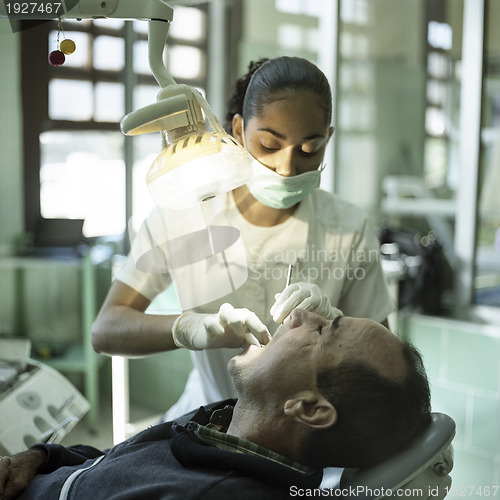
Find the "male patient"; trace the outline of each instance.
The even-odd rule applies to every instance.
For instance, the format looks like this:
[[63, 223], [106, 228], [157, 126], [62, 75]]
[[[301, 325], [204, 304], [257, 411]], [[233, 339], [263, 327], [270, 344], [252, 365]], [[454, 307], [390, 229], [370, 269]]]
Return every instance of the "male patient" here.
[[348, 467], [368, 466], [394, 453], [430, 421], [429, 387], [420, 356], [410, 344], [401, 341], [382, 325], [372, 320], [340, 317], [332, 322], [312, 313], [295, 308], [288, 323], [280, 327], [266, 347], [248, 346], [229, 362], [228, 368], [239, 394], [237, 402], [232, 400], [208, 406], [172, 422], [154, 426], [105, 452], [86, 446], [37, 445], [30, 450], [0, 461], [0, 499], [11, 499], [24, 490], [20, 498], [39, 499], [69, 498], [76, 499], [160, 499], [284, 498], [290, 495], [290, 488], [317, 488], [322, 480], [322, 468], [329, 466]]

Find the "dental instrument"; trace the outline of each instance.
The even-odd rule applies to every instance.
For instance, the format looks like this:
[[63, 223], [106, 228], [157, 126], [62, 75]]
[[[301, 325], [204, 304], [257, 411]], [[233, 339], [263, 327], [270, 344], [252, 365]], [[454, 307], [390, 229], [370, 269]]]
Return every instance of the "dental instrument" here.
[[[293, 264], [289, 264], [285, 288], [287, 288], [291, 283], [291, 279], [293, 271]], [[280, 323], [283, 324], [284, 324], [287, 318], [286, 318]]]
[[289, 264], [288, 269], [286, 284], [286, 288], [287, 287], [290, 285], [291, 281], [292, 274], [293, 270], [293, 264]]
[[244, 339], [245, 337], [245, 342], [250, 345], [254, 345], [258, 347], [263, 347], [253, 334], [249, 333], [246, 333]]

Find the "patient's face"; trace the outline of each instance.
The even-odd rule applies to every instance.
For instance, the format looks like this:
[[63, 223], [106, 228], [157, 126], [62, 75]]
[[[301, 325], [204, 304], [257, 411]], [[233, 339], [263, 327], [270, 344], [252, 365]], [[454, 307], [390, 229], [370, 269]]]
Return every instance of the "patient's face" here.
[[291, 312], [290, 321], [279, 327], [269, 344], [263, 347], [249, 346], [229, 362], [228, 369], [240, 394], [247, 389], [261, 390], [267, 386], [280, 387], [287, 391], [292, 390], [296, 391], [316, 388], [316, 374], [320, 368], [337, 365], [342, 361], [348, 359], [357, 360], [367, 364], [382, 374], [392, 378], [399, 378], [404, 376], [406, 368], [401, 353], [400, 342], [395, 335], [379, 323], [368, 319], [340, 317], [333, 321], [327, 320], [313, 313], [298, 309]]

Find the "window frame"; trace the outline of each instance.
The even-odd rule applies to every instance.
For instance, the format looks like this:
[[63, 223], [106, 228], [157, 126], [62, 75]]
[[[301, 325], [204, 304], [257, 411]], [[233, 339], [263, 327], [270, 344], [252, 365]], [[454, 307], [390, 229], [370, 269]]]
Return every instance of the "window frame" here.
[[[152, 74], [142, 74], [126, 68], [128, 62], [133, 60], [133, 45], [136, 40], [147, 40], [147, 34], [135, 31], [131, 25], [134, 21], [125, 21], [124, 26], [119, 29], [96, 25], [92, 22], [83, 24], [73, 23], [61, 26], [71, 32], [78, 31], [89, 33], [92, 38], [100, 35], [119, 36], [125, 39], [125, 67], [120, 71], [95, 69], [91, 60], [91, 68], [78, 68], [67, 66], [53, 67], [48, 62], [48, 55], [53, 45], [49, 34], [58, 28], [58, 22], [23, 21], [21, 29], [21, 54], [30, 54], [21, 59], [21, 69], [24, 156], [23, 161], [24, 191], [24, 225], [26, 233], [33, 233], [41, 214], [41, 184], [40, 180], [41, 158], [40, 136], [43, 132], [54, 131], [120, 131], [119, 122], [111, 122], [90, 120], [78, 121], [53, 119], [49, 118], [49, 83], [52, 78], [67, 80], [85, 80], [95, 84], [101, 82], [123, 83], [125, 88], [124, 97], [124, 108], [126, 113], [131, 111], [131, 93], [125, 87], [133, 88], [137, 85], [158, 85]], [[170, 35], [167, 39], [166, 50], [175, 45], [195, 47], [203, 52], [202, 58], [205, 69], [200, 78], [190, 79], [175, 78], [177, 82], [200, 88], [207, 89], [209, 81], [208, 72], [210, 60], [208, 47], [209, 3], [194, 6], [204, 11], [206, 24], [206, 39], [198, 40], [182, 40]], [[128, 164], [132, 162], [133, 148], [130, 138], [126, 138], [127, 143], [124, 148], [124, 159], [126, 167], [126, 183], [130, 185], [131, 169]], [[125, 207], [127, 219], [130, 215], [131, 207]], [[131, 197], [128, 192], [126, 204], [131, 204]], [[35, 83], [32, 75], [36, 75]]]

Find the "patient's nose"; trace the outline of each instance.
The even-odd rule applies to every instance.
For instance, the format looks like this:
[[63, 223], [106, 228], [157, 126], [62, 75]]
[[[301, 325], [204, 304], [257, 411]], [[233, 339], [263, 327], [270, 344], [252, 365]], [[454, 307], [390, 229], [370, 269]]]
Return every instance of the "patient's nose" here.
[[309, 328], [316, 328], [319, 326], [324, 326], [328, 323], [331, 323], [331, 321], [327, 320], [315, 313], [303, 309], [295, 308], [290, 314], [290, 328], [296, 328], [304, 325]]
[[290, 328], [296, 328], [311, 320], [314, 315], [311, 313], [303, 309], [296, 308], [291, 311], [290, 316]]

